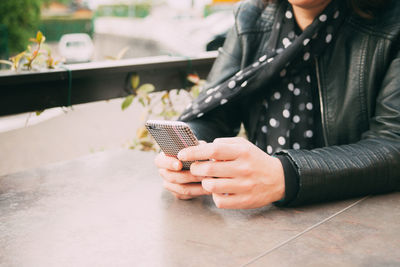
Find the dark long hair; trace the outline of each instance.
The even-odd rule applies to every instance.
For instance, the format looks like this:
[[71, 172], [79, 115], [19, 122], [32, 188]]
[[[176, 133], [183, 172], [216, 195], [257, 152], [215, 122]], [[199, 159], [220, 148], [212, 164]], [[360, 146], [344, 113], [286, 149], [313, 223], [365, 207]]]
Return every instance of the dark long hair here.
[[354, 12], [355, 12], [360, 16], [364, 18], [368, 18], [370, 19], [374, 17], [377, 13], [385, 7], [385, 5], [391, 0], [347, 0], [349, 6], [353, 8]]
[[[381, 10], [385, 7], [385, 5], [391, 0], [346, 0], [348, 4], [349, 7], [352, 8], [355, 13], [364, 18], [371, 19]], [[264, 3], [271, 3], [279, 1], [280, 0], [263, 0]]]

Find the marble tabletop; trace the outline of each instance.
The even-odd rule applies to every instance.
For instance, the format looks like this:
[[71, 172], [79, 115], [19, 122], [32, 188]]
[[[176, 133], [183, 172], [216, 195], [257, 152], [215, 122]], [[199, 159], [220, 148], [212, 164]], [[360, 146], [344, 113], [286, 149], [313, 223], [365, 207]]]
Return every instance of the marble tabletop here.
[[209, 196], [187, 201], [178, 200], [163, 189], [161, 180], [153, 164], [154, 153], [125, 150], [119, 150], [92, 154], [78, 159], [49, 165], [36, 169], [0, 177], [0, 266], [306, 266], [400, 266], [400, 193], [366, 197], [336, 202], [292, 208], [279, 208], [272, 205], [252, 210], [223, 210], [216, 208]]

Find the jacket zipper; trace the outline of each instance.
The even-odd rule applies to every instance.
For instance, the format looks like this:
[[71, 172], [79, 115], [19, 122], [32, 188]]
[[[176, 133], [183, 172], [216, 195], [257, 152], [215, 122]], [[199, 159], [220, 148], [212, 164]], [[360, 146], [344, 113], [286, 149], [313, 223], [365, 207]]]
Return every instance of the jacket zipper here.
[[325, 118], [324, 114], [324, 110], [322, 94], [321, 83], [319, 67], [318, 59], [316, 56], [315, 58], [316, 74], [318, 91], [319, 95], [320, 109], [321, 119], [322, 129], [323, 139], [326, 147], [327, 146], [328, 146], [327, 134]]

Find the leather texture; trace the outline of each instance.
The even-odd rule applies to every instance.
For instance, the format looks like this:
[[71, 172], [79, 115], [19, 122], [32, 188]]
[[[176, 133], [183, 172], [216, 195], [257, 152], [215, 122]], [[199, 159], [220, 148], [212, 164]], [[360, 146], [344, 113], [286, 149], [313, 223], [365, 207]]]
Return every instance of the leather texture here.
[[[323, 133], [325, 146], [314, 150], [286, 150], [279, 153], [289, 156], [296, 166], [299, 174], [299, 191], [297, 197], [289, 204], [294, 205], [340, 199], [370, 194], [400, 190], [400, 1], [391, 1], [388, 7], [373, 19], [368, 20], [351, 13], [344, 22], [336, 38], [319, 58], [314, 59], [318, 83]], [[214, 86], [229, 77], [261, 56], [265, 50], [270, 35], [276, 9], [276, 4], [263, 5], [261, 0], [247, 0], [239, 3], [235, 9], [235, 25], [227, 35], [227, 39], [208, 77], [208, 86]], [[200, 139], [211, 141], [216, 137], [237, 135], [242, 121], [249, 139], [253, 142], [262, 98], [253, 94], [209, 113], [200, 119], [189, 122]]]

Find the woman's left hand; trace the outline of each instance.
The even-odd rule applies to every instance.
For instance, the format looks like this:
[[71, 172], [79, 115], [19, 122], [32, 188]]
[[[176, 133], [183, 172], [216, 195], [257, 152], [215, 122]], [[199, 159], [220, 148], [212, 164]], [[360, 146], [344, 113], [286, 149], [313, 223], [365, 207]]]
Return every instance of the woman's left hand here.
[[223, 138], [215, 139], [213, 143], [208, 143], [193, 147], [186, 148], [180, 151], [177, 158], [182, 161], [195, 161], [191, 166], [190, 171], [192, 175], [209, 177], [202, 180], [202, 185], [205, 190], [212, 193], [213, 199], [218, 208], [231, 209], [248, 209], [261, 207], [284, 198], [285, 190], [284, 173], [282, 165], [279, 159], [270, 156], [250, 142], [243, 138], [237, 137], [232, 138]]

